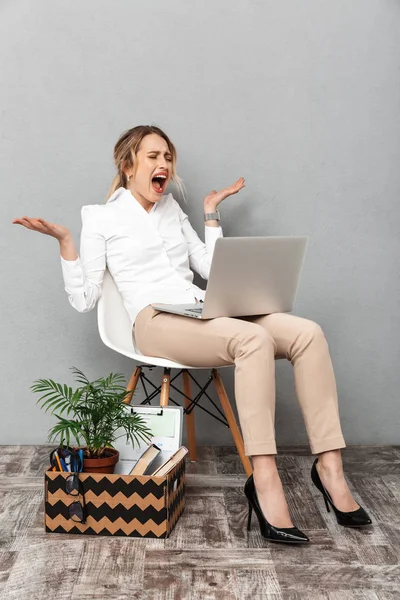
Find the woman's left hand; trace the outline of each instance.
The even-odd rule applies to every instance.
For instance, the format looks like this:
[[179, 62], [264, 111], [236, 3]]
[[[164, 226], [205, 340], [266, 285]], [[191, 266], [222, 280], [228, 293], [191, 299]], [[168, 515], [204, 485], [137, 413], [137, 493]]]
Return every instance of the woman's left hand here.
[[205, 197], [204, 202], [204, 207], [207, 212], [214, 212], [218, 205], [225, 199], [230, 196], [239, 192], [245, 186], [245, 182], [244, 178], [239, 178], [234, 184], [219, 191], [213, 190]]

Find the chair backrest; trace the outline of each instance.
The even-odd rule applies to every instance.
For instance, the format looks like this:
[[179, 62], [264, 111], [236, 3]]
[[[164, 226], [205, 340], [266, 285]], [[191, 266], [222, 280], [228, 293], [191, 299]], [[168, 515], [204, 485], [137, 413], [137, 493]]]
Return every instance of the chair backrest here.
[[135, 347], [132, 335], [132, 323], [123, 303], [122, 297], [108, 269], [106, 268], [102, 285], [102, 293], [98, 303], [98, 309], [97, 313], [98, 319], [98, 325], [100, 336], [104, 344], [118, 352], [122, 353], [133, 358], [133, 354], [140, 354], [139, 350]]

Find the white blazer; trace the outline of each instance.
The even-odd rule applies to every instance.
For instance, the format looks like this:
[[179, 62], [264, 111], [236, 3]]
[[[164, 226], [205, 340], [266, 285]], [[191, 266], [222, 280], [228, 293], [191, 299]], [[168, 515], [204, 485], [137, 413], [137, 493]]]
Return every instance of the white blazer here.
[[205, 291], [193, 284], [193, 269], [204, 279], [208, 279], [216, 239], [223, 236], [222, 227], [205, 226], [205, 245], [200, 239], [172, 194], [164, 195], [148, 213], [126, 188], [119, 187], [105, 204], [86, 205], [81, 208], [82, 226], [80, 245], [80, 256], [73, 262], [60, 257], [64, 282], [70, 304], [79, 312], [88, 312], [94, 308], [100, 295], [106, 265], [117, 284], [133, 326], [138, 312], [151, 303], [191, 303], [198, 299], [204, 299]]

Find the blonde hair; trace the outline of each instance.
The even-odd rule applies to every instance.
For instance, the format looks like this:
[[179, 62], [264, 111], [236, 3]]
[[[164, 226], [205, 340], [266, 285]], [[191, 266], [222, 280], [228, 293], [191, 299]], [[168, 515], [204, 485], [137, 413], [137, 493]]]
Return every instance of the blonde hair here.
[[183, 199], [186, 204], [186, 197], [185, 188], [183, 182], [176, 174], [176, 165], [177, 155], [175, 147], [166, 134], [159, 128], [153, 125], [148, 126], [144, 125], [140, 125], [128, 130], [121, 134], [114, 148], [114, 161], [118, 172], [114, 178], [107, 196], [107, 201], [116, 190], [120, 187], [127, 187], [127, 177], [125, 171], [133, 167], [136, 175], [137, 165], [135, 158], [140, 149], [140, 145], [144, 137], [151, 134], [157, 134], [165, 140], [172, 157], [172, 181], [176, 184]]

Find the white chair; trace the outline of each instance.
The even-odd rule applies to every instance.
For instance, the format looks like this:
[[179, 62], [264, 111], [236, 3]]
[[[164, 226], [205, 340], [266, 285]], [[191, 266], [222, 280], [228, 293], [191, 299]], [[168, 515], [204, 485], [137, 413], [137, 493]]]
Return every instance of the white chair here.
[[[186, 421], [189, 455], [191, 461], [196, 461], [196, 444], [193, 408], [197, 406], [230, 428], [236, 446], [245, 471], [248, 476], [253, 472], [249, 457], [244, 454], [244, 446], [242, 437], [218, 369], [212, 366], [208, 367], [195, 367], [178, 363], [167, 359], [143, 355], [135, 345], [130, 318], [124, 306], [122, 298], [116, 285], [108, 269], [106, 269], [102, 286], [102, 293], [98, 303], [98, 326], [101, 339], [105, 345], [117, 352], [126, 356], [141, 364], [135, 368], [126, 389], [130, 391], [124, 402], [129, 404], [139, 380], [141, 381], [146, 397], [142, 404], [150, 403], [152, 399], [160, 393], [160, 406], [167, 406], [170, 400], [177, 404], [170, 396], [170, 387], [184, 396], [184, 410], [186, 417]], [[164, 367], [161, 386], [157, 387], [142, 371], [146, 368], [152, 369], [156, 366]], [[211, 369], [207, 383], [202, 387], [189, 371], [197, 369]], [[213, 380], [222, 407], [223, 413], [208, 394], [207, 389]], [[220, 415], [213, 413], [200, 404], [200, 399], [205, 395]], [[173, 383], [182, 373], [183, 393]], [[191, 380], [200, 388], [198, 394], [192, 399]], [[148, 395], [145, 382], [155, 389]], [[171, 380], [171, 369], [180, 370]]]

